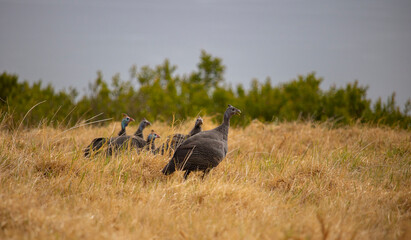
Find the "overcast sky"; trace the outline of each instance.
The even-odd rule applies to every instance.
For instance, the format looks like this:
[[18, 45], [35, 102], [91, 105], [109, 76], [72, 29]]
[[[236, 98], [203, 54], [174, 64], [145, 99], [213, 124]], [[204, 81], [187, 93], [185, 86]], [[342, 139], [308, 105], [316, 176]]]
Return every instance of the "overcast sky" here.
[[122, 79], [129, 80], [129, 68], [135, 63], [138, 67], [149, 65], [153, 67], [168, 58], [171, 63], [178, 66], [177, 73], [182, 74], [195, 70], [202, 49], [215, 56], [222, 58], [226, 69], [225, 80], [234, 86], [241, 82], [247, 88], [252, 78], [257, 78], [262, 82], [269, 76], [275, 84], [293, 79], [300, 75], [314, 71], [325, 80], [321, 86], [325, 91], [331, 85], [343, 86], [348, 82], [359, 81], [361, 85], [369, 85], [368, 97], [375, 99], [380, 96], [385, 100], [394, 90], [401, 107], [411, 95], [411, 0], [346, 0], [342, 1], [322, 0], [121, 0], [59, 0], [0, 0], [0, 70], [18, 74], [20, 78], [32, 82], [41, 79], [46, 83], [51, 82], [58, 90], [72, 86], [84, 93], [89, 83], [95, 79], [97, 70], [101, 70], [106, 80], [110, 81], [114, 73], [120, 73]]

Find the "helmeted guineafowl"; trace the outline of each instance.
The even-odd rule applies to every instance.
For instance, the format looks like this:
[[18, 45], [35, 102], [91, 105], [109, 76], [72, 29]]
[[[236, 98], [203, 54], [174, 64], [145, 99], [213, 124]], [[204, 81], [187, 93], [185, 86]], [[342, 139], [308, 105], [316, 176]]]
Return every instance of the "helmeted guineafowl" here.
[[230, 105], [229, 105], [224, 114], [224, 119], [222, 124], [216, 128], [211, 130], [201, 132], [189, 138], [185, 141], [177, 148], [169, 162], [162, 171], [166, 176], [177, 170], [185, 171], [184, 178], [186, 179], [191, 171], [204, 171], [203, 177], [213, 168], [217, 166], [226, 156], [228, 149], [227, 143], [230, 119], [233, 115], [242, 113], [240, 110]]
[[[92, 141], [84, 150], [84, 156], [89, 158], [91, 150], [92, 151], [97, 151], [101, 149], [106, 143], [107, 145], [109, 141], [110, 143], [111, 138], [96, 138], [92, 140]], [[122, 136], [126, 134], [126, 128], [131, 121], [135, 121], [134, 119], [127, 115], [128, 114], [123, 113], [123, 118], [121, 122], [121, 129], [119, 133], [118, 132], [118, 136]]]
[[155, 150], [155, 154], [159, 153], [163, 155], [168, 151], [172, 153], [169, 149], [174, 151], [178, 146], [188, 138], [202, 131], [203, 118], [199, 117], [198, 117], [192, 130], [186, 135], [177, 133], [167, 137], [167, 138], [166, 142], [161, 145], [163, 146], [161, 146]]
[[155, 150], [155, 139], [160, 138], [160, 134], [159, 136], [154, 130], [151, 130], [151, 132], [148, 136], [146, 142], [147, 142], [146, 149], [151, 151], [153, 154]]
[[135, 133], [134, 132], [134, 136], [139, 137], [143, 139], [144, 139], [143, 132], [143, 130], [148, 126], [152, 124], [147, 120], [144, 118], [143, 118], [139, 125], [139, 127]]

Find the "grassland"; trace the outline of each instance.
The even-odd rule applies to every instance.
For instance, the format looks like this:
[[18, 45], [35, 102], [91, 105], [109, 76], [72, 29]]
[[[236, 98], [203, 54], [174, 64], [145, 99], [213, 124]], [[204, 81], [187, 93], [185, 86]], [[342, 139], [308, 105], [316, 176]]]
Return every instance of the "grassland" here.
[[[183, 173], [179, 172], [167, 177], [159, 172], [169, 159], [165, 156], [155, 156], [147, 152], [137, 155], [134, 151], [107, 158], [101, 155], [91, 159], [85, 159], [82, 155], [82, 150], [94, 137], [109, 136], [118, 132], [119, 122], [100, 128], [87, 126], [70, 130], [45, 127], [30, 130], [0, 131], [0, 239], [411, 239], [411, 131], [357, 125], [343, 128], [330, 128], [329, 124], [297, 123], [265, 124], [254, 122], [246, 128], [231, 128], [229, 135], [229, 153], [226, 159], [202, 181], [199, 174], [192, 174], [187, 181], [183, 181]], [[171, 127], [157, 122], [152, 127], [163, 137], [158, 144], [173, 132], [188, 132], [195, 121], [191, 120]], [[207, 130], [216, 126], [206, 117], [203, 129]], [[137, 129], [135, 124], [128, 128], [129, 135]]]

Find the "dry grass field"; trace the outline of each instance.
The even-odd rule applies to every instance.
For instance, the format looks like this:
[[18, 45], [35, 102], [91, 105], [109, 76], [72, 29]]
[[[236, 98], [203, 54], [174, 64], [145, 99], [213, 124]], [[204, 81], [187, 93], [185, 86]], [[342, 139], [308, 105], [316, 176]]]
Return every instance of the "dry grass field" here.
[[[88, 126], [68, 130], [45, 127], [11, 132], [0, 131], [0, 239], [411, 239], [411, 131], [371, 127], [359, 125], [332, 129], [329, 124], [299, 123], [264, 124], [256, 121], [245, 128], [231, 128], [229, 134], [229, 153], [225, 160], [202, 181], [201, 174], [191, 174], [186, 182], [181, 171], [169, 176], [163, 176], [160, 171], [168, 161], [168, 157], [144, 152], [139, 155], [132, 150], [109, 158], [99, 155], [91, 159], [84, 159], [82, 150], [94, 137], [109, 136], [119, 131], [119, 122], [101, 128]], [[157, 146], [172, 132], [187, 133], [192, 127], [194, 119], [171, 127], [157, 122], [143, 132], [146, 137], [152, 127], [162, 136]], [[216, 126], [207, 117], [202, 128], [206, 131]], [[132, 134], [137, 128], [137, 122], [128, 127], [128, 134]]]

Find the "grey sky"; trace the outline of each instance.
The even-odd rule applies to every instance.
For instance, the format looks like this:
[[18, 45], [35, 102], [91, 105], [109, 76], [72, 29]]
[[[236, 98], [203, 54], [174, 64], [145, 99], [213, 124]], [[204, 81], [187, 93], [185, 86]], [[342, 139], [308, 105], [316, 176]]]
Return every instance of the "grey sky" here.
[[0, 0], [0, 70], [18, 74], [23, 79], [34, 81], [41, 79], [45, 82], [52, 82], [57, 89], [72, 86], [83, 92], [96, 77], [96, 71], [101, 69], [106, 80], [110, 80], [115, 73], [120, 73], [122, 79], [129, 79], [128, 69], [135, 63], [138, 67], [145, 65], [153, 66], [160, 64], [167, 58], [178, 67], [177, 74], [184, 74], [195, 70], [202, 48], [214, 56], [221, 57], [227, 68], [225, 76], [227, 82], [232, 84], [243, 83], [246, 88], [253, 77], [263, 81], [269, 76], [274, 84], [291, 80], [299, 75], [313, 71], [325, 79], [321, 87], [326, 90], [332, 83], [341, 86], [358, 79], [361, 85], [369, 85], [368, 96], [374, 99], [380, 95], [385, 100], [394, 90], [401, 106], [411, 95], [411, 0], [348, 0], [344, 1], [296, 0], [273, 1], [265, 0], [131, 0], [127, 1], [95, 0], [62, 1], [52, 0]]

